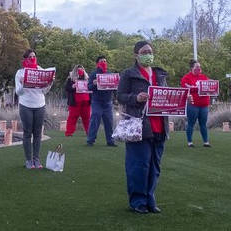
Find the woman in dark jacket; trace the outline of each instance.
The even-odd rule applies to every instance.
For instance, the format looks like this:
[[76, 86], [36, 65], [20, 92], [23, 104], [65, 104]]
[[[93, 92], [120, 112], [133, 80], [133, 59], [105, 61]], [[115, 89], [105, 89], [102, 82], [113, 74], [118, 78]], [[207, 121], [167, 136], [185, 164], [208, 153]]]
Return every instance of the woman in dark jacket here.
[[[160, 163], [164, 148], [164, 143], [168, 135], [168, 118], [160, 116], [152, 116], [148, 117], [144, 116], [142, 136], [144, 138], [139, 142], [126, 142], [126, 158], [125, 163], [127, 179], [127, 187], [129, 199], [129, 203], [132, 210], [139, 213], [146, 213], [150, 212], [155, 213], [160, 213], [161, 211], [157, 206], [154, 194], [160, 173]], [[153, 52], [152, 45], [145, 41], [140, 41], [135, 44], [134, 50], [135, 56], [135, 66], [125, 70], [122, 74], [118, 89], [118, 100], [126, 109], [126, 113], [136, 117], [141, 117], [145, 105], [149, 97], [147, 93], [149, 85], [166, 86], [166, 81], [167, 73], [163, 69], [156, 67], [152, 68], [151, 65], [153, 61]]]
[[79, 66], [75, 66], [72, 72], [70, 72], [70, 76], [68, 78], [65, 89], [66, 89], [67, 93], [68, 101], [67, 103], [69, 107], [68, 108], [69, 112], [67, 120], [67, 124], [66, 129], [65, 136], [72, 136], [76, 129], [76, 125], [79, 118], [80, 117], [81, 117], [86, 134], [88, 134], [89, 123], [90, 117], [90, 98], [89, 93], [85, 92], [77, 92], [76, 89], [77, 85], [77, 81], [84, 81], [88, 80], [88, 76], [86, 72], [82, 66], [78, 65]]

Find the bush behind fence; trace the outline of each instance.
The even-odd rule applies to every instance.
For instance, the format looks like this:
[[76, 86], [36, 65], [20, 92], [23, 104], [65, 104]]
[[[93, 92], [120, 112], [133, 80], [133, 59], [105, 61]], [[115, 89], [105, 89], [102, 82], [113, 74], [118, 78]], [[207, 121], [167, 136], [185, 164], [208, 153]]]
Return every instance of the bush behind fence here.
[[[44, 122], [44, 126], [45, 130], [59, 130], [60, 126], [60, 121], [66, 120], [68, 115], [68, 108], [66, 104], [66, 100], [61, 95], [55, 97], [53, 96], [48, 98], [46, 104], [46, 113]], [[231, 123], [231, 103], [217, 103], [212, 105], [211, 105], [209, 114], [208, 119], [207, 125], [209, 129], [218, 129], [222, 128], [223, 122], [227, 122]], [[0, 115], [0, 120], [6, 120], [8, 128], [10, 126], [11, 120], [18, 120], [18, 126], [19, 130], [22, 130], [21, 120], [20, 119], [17, 106], [13, 106], [15, 107], [1, 108]], [[177, 131], [184, 131], [186, 126], [187, 121], [186, 117], [170, 117], [170, 121], [174, 122], [174, 129]], [[119, 118], [118, 115], [119, 109], [118, 105], [114, 105], [114, 120], [116, 124]], [[198, 123], [195, 128], [198, 129]]]

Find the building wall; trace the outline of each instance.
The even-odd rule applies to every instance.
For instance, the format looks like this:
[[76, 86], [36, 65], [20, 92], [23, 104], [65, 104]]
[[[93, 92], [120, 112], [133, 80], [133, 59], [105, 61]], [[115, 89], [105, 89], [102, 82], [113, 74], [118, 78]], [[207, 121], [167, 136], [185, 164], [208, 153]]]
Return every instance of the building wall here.
[[13, 9], [18, 12], [22, 11], [21, 10], [21, 0], [0, 0], [0, 8], [3, 8], [5, 10]]

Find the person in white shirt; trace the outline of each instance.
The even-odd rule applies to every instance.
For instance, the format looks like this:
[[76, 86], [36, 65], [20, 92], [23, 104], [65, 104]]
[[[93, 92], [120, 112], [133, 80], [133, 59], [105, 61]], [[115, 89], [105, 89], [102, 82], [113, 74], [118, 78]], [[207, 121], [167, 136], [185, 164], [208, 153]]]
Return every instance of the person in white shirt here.
[[[23, 57], [22, 66], [23, 68], [18, 70], [15, 77], [16, 94], [18, 95], [19, 99], [19, 114], [22, 122], [23, 130], [23, 143], [25, 158], [26, 158], [25, 167], [28, 169], [38, 168], [39, 169], [43, 168], [39, 158], [39, 154], [41, 141], [41, 135], [44, 118], [45, 112], [45, 94], [50, 90], [51, 86], [44, 88], [39, 89], [35, 88], [24, 88], [23, 84], [24, 80], [24, 72], [25, 68], [42, 69], [37, 65], [36, 53], [31, 48], [25, 51]], [[31, 143], [32, 133], [33, 135], [33, 141], [31, 145]]]

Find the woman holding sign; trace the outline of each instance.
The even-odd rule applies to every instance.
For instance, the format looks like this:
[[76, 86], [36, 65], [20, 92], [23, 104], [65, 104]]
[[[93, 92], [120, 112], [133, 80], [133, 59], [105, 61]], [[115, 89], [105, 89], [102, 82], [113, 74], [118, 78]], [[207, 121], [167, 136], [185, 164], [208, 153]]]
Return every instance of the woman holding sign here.
[[76, 129], [76, 125], [79, 117], [81, 117], [86, 134], [88, 134], [89, 123], [90, 119], [90, 97], [87, 85], [88, 83], [88, 75], [82, 65], [76, 65], [73, 70], [70, 74], [66, 84], [66, 90], [68, 98], [68, 102], [67, 103], [69, 107], [68, 108], [69, 112], [68, 116], [67, 121], [65, 136], [72, 136]]
[[208, 134], [206, 125], [208, 116], [208, 111], [209, 111], [208, 107], [210, 103], [210, 97], [208, 96], [199, 96], [198, 91], [199, 81], [203, 80], [204, 81], [208, 81], [209, 79], [207, 76], [201, 73], [202, 72], [201, 68], [200, 63], [194, 60], [191, 60], [189, 64], [190, 66], [190, 72], [185, 75], [181, 80], [181, 86], [184, 87], [190, 88], [190, 93], [189, 100], [187, 108], [187, 119], [188, 121], [186, 131], [187, 139], [188, 143], [188, 147], [194, 147], [193, 140], [192, 142], [193, 130], [194, 126], [197, 120], [198, 120], [200, 129], [200, 132], [204, 143], [203, 146], [206, 147], [211, 147], [211, 146], [208, 140]]
[[[39, 155], [40, 148], [42, 127], [44, 119], [45, 109], [45, 95], [50, 89], [55, 75], [55, 71], [49, 71], [47, 72], [39, 67], [37, 63], [36, 54], [34, 50], [28, 49], [24, 54], [22, 64], [23, 68], [17, 71], [15, 78], [16, 92], [19, 98], [19, 112], [22, 123], [23, 129], [23, 144], [26, 161], [24, 166], [28, 169], [39, 168], [39, 169], [44, 168], [40, 162]], [[43, 75], [50, 75], [51, 83], [45, 87], [40, 88], [36, 83], [38, 84], [38, 75], [32, 75], [38, 72]], [[31, 139], [33, 133], [33, 141], [31, 146]], [[28, 74], [30, 71], [30, 76], [25, 74]]]
[[[157, 206], [154, 194], [160, 173], [160, 164], [164, 148], [165, 141], [168, 136], [168, 118], [161, 116], [152, 116], [148, 117], [144, 114], [143, 122], [142, 137], [142, 141], [136, 142], [126, 142], [126, 158], [125, 163], [127, 179], [127, 188], [129, 199], [129, 203], [132, 211], [140, 213], [160, 213], [161, 211]], [[167, 86], [166, 82], [167, 72], [158, 67], [151, 67], [154, 58], [152, 45], [145, 41], [139, 41], [134, 46], [135, 65], [122, 73], [118, 89], [118, 100], [124, 107], [127, 114], [136, 117], [142, 117], [145, 106], [149, 96], [147, 92], [150, 85], [157, 86]]]

